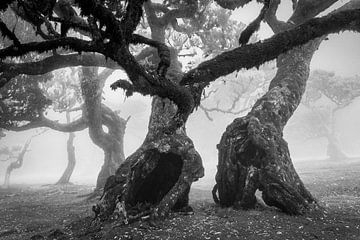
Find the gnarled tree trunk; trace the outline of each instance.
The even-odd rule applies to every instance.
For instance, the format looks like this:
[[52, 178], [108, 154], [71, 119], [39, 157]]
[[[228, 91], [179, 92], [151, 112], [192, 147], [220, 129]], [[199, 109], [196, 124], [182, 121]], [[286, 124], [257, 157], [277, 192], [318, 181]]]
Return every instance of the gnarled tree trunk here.
[[203, 171], [202, 162], [200, 156], [195, 149], [191, 140], [186, 134], [184, 125], [171, 132], [168, 131], [169, 127], [173, 126], [176, 112], [176, 107], [170, 100], [155, 97], [152, 104], [152, 113], [150, 119], [148, 133], [144, 142], [136, 152], [127, 158], [117, 171], [115, 175], [105, 188], [104, 196], [97, 207], [101, 217], [108, 218], [118, 207], [119, 209], [122, 205], [129, 214], [128, 218], [144, 213], [152, 213], [154, 217], [164, 217], [170, 210], [182, 208], [188, 206], [188, 195], [191, 184], [195, 181], [203, 176]]
[[[75, 134], [72, 132], [70, 132], [69, 135], [67, 142], [67, 160], [68, 160], [66, 169], [65, 170], [60, 178], [57, 182], [56, 184], [58, 185], [65, 184], [69, 184], [71, 176], [74, 170], [76, 162], [75, 151], [74, 142]], [[67, 110], [66, 115], [67, 123], [70, 123], [70, 114]]]
[[215, 200], [222, 206], [232, 206], [244, 208], [253, 208], [256, 203], [255, 191], [262, 191], [262, 198], [267, 205], [276, 207], [289, 214], [300, 214], [305, 212], [315, 200], [304, 186], [293, 166], [287, 144], [283, 137], [283, 128], [299, 104], [305, 88], [309, 73], [309, 64], [322, 39], [318, 39], [278, 57], [277, 62], [278, 70], [276, 75], [270, 84], [268, 92], [256, 102], [254, 106], [247, 116], [235, 119], [227, 128], [218, 146], [219, 154], [218, 171], [216, 177], [216, 183], [215, 190], [218, 190], [218, 199], [215, 193]]
[[[195, 149], [192, 140], [187, 136], [185, 126], [187, 118], [191, 111], [179, 111], [182, 106], [178, 106], [168, 99], [155, 96], [152, 102], [152, 109], [146, 138], [138, 150], [126, 159], [113, 177], [109, 178], [105, 187], [103, 197], [94, 209], [96, 214], [105, 219], [115, 214], [125, 218], [125, 222], [149, 214], [155, 218], [163, 218], [172, 210], [188, 209], [189, 193], [191, 184], [201, 178], [204, 174], [201, 157]], [[144, 6], [151, 31], [152, 40], [165, 43], [165, 30], [169, 23], [162, 24], [158, 20], [150, 2], [146, 2]], [[167, 71], [166, 77], [174, 82], [179, 82], [182, 75], [181, 64], [177, 58], [177, 52], [173, 49], [169, 51], [170, 65]], [[158, 66], [160, 59], [154, 52], [149, 54], [149, 61]], [[189, 105], [190, 99], [183, 98], [184, 105]], [[189, 96], [193, 89], [187, 89]]]
[[[98, 175], [95, 192], [104, 188], [106, 180], [109, 176], [114, 175], [117, 169], [124, 160], [123, 138], [127, 121], [121, 118], [109, 108], [102, 104], [101, 105], [103, 87], [106, 79], [112, 72], [112, 70], [105, 70], [101, 74], [97, 74], [98, 68], [83, 68], [83, 76], [81, 80], [81, 85], [82, 93], [84, 98], [85, 106], [84, 110], [88, 120], [89, 130], [89, 134], [92, 141], [104, 151], [104, 163]], [[108, 129], [107, 133], [102, 129], [104, 124]]]
[[[258, 100], [247, 116], [235, 119], [227, 128], [218, 146], [219, 154], [218, 170], [216, 176], [216, 184], [213, 190], [214, 201], [223, 206], [232, 206], [244, 208], [253, 208], [256, 203], [255, 191], [262, 191], [262, 198], [267, 205], [276, 207], [289, 214], [301, 214], [307, 211], [316, 201], [307, 190], [294, 169], [287, 144], [283, 137], [283, 128], [298, 106], [304, 93], [309, 73], [309, 66], [313, 55], [324, 38], [321, 37], [277, 57], [277, 74], [271, 82], [267, 93]], [[298, 2], [293, 15], [287, 23], [278, 21], [276, 17], [276, 11], [280, 1], [271, 1], [269, 10], [265, 19], [276, 34], [300, 24], [316, 15], [332, 5], [333, 1], [319, 1], [317, 6], [311, 6], [312, 2]], [[352, 8], [357, 2], [351, 2], [336, 11]]]
[[[187, 119], [188, 115], [184, 116], [179, 116], [178, 108], [172, 101], [158, 97], [154, 97], [152, 103], [152, 108], [147, 135], [143, 143], [137, 151], [130, 156], [125, 161], [116, 172], [115, 176], [109, 178], [104, 190], [103, 198], [95, 208], [95, 213], [100, 215], [101, 218], [107, 218], [118, 213], [128, 221], [139, 217], [148, 214], [155, 218], [163, 218], [172, 210], [182, 210], [188, 208], [189, 194], [191, 184], [201, 178], [204, 174], [201, 157], [195, 149], [192, 140], [187, 136], [185, 127], [186, 121], [182, 121], [179, 127], [179, 119]], [[180, 80], [176, 77], [181, 75], [181, 65], [177, 59], [177, 53], [173, 50], [170, 51], [171, 64], [167, 72], [167, 78], [176, 82]], [[164, 43], [164, 27], [154, 26], [149, 19], [152, 32], [152, 38]], [[152, 60], [156, 66], [159, 60], [154, 53]]]
[[98, 175], [96, 188], [101, 189], [105, 186], [105, 183], [108, 177], [115, 174], [116, 171], [120, 165], [125, 160], [124, 149], [124, 139], [125, 131], [127, 120], [120, 117], [108, 107], [102, 104], [101, 107], [102, 117], [103, 123], [108, 129], [107, 137], [108, 137], [109, 145], [97, 145], [103, 148], [104, 154], [104, 163]]

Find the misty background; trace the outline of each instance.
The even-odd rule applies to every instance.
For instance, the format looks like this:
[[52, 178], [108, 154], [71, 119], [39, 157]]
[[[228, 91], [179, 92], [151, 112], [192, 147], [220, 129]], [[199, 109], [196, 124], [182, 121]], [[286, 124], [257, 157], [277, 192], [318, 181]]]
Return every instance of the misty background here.
[[[66, 142], [68, 137], [67, 133], [50, 130], [33, 139], [30, 146], [31, 151], [26, 153], [22, 167], [12, 172], [11, 179], [11, 184], [40, 184], [55, 183], [60, 177], [67, 164]], [[187, 131], [189, 136], [194, 142], [196, 148], [201, 155], [206, 175], [192, 186], [209, 189], [215, 182], [215, 177], [218, 151], [216, 147], [226, 127], [237, 115], [212, 112], [211, 117], [213, 121], [209, 120], [200, 108], [188, 118]], [[115, 91], [110, 90], [110, 84], [124, 76], [123, 72], [119, 70], [114, 72], [106, 81], [103, 103], [114, 110], [119, 110], [121, 117], [126, 118], [131, 116], [126, 128], [124, 147], [126, 157], [133, 153], [141, 144], [145, 138], [151, 107], [151, 99], [137, 94], [127, 99], [121, 90]], [[313, 58], [311, 65], [312, 70], [322, 70], [333, 72], [336, 76], [347, 77], [360, 76], [360, 35], [346, 32], [339, 34], [331, 35], [328, 40], [323, 42]], [[307, 161], [311, 164], [311, 159], [325, 159], [327, 142], [324, 137], [303, 139], [295, 131], [301, 131], [301, 120], [307, 110], [301, 104], [288, 123], [284, 133], [295, 167], [297, 163]], [[74, 145], [76, 154], [76, 165], [70, 181], [76, 184], [86, 184], [95, 185], [97, 176], [103, 163], [103, 151], [93, 144], [86, 130], [76, 133]], [[360, 98], [356, 98], [352, 103], [336, 112], [333, 119], [335, 131], [339, 140], [341, 149], [350, 157], [360, 157], [360, 141], [359, 137], [360, 129]], [[204, 106], [213, 107], [220, 102], [220, 108], [228, 108], [232, 103], [231, 90], [232, 84], [224, 84], [221, 80], [217, 80], [210, 89], [221, 89], [204, 102]], [[6, 136], [0, 140], [0, 148], [6, 146], [23, 145], [29, 137], [34, 134], [36, 130], [30, 130], [17, 133], [13, 132], [6, 132]], [[250, 4], [245, 11], [234, 12], [232, 17], [246, 24], [256, 17], [261, 7], [257, 4]], [[279, 13], [280, 19], [285, 19], [289, 16], [291, 5], [282, 3]], [[264, 76], [263, 70], [252, 69], [252, 70], [238, 73], [259, 78], [269, 78]], [[47, 117], [66, 123], [65, 114], [59, 114], [49, 110]], [[272, 32], [263, 24], [258, 37], [262, 39], [269, 37]], [[0, 162], [0, 182], [2, 183], [4, 174], [9, 162]], [[275, 71], [274, 63], [268, 63], [266, 68]], [[340, 1], [332, 7], [335, 8], [347, 1]], [[183, 58], [183, 68], [189, 59]], [[75, 119], [78, 113], [72, 113], [71, 117]]]

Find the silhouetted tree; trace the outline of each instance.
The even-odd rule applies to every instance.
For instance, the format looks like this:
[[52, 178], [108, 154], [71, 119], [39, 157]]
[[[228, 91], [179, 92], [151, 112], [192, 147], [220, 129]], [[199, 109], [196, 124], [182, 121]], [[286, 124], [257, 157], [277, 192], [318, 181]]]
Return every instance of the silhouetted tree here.
[[[70, 183], [70, 179], [75, 167], [76, 161], [75, 148], [74, 143], [75, 133], [71, 132], [70, 131], [68, 138], [66, 146], [67, 146], [67, 160], [68, 160], [66, 168], [60, 178], [57, 182], [56, 184], [60, 185], [62, 184], [66, 184]], [[68, 125], [71, 121], [70, 116], [70, 112], [68, 111], [66, 111], [66, 118]]]
[[43, 130], [34, 135], [30, 137], [22, 147], [20, 146], [15, 146], [11, 148], [7, 147], [4, 147], [0, 149], [0, 156], [2, 156], [5, 158], [1, 160], [5, 162], [7, 161], [11, 161], [11, 162], [8, 166], [5, 173], [5, 177], [3, 186], [7, 189], [10, 185], [10, 177], [13, 170], [18, 169], [22, 167], [25, 155], [29, 150], [29, 147], [33, 138], [44, 133], [47, 130]]
[[360, 83], [358, 77], [346, 77], [336, 76], [334, 73], [318, 70], [311, 73], [304, 96], [301, 103], [308, 111], [298, 117], [297, 122], [293, 123], [292, 128], [297, 128], [297, 132], [295, 129], [288, 129], [297, 135], [301, 134], [303, 139], [317, 138], [324, 137], [328, 141], [327, 150], [327, 156], [332, 160], [343, 160], [349, 158], [341, 149], [335, 128], [336, 123], [335, 118], [337, 111], [345, 108], [352, 103], [356, 98], [360, 96]]
[[[22, 131], [42, 127], [46, 127], [63, 132], [70, 132], [79, 131], [89, 128], [89, 135], [94, 143], [104, 150], [104, 164], [98, 176], [96, 187], [97, 192], [103, 188], [106, 180], [111, 175], [113, 175], [120, 164], [125, 159], [124, 155], [123, 142], [127, 120], [120, 117], [113, 111], [102, 103], [99, 108], [95, 108], [94, 96], [101, 104], [104, 83], [108, 77], [112, 72], [112, 70], [107, 70], [99, 75], [95, 72], [93, 78], [102, 83], [94, 85], [91, 81], [91, 85], [86, 85], [87, 80], [81, 76], [81, 87], [77, 85], [75, 90], [80, 92], [75, 94], [81, 95], [85, 102], [78, 107], [75, 107], [76, 101], [79, 105], [82, 101], [75, 100], [81, 96], [70, 97], [71, 91], [71, 87], [67, 85], [65, 80], [57, 83], [66, 85], [59, 87], [48, 81], [46, 84], [44, 79], [47, 75], [40, 76], [43, 78], [28, 75], [19, 76], [0, 90], [0, 93], [4, 96], [0, 103], [2, 113], [0, 123], [1, 128], [13, 131]], [[60, 123], [57, 121], [46, 118], [46, 111], [50, 106], [56, 111], [70, 111], [81, 110], [81, 116], [73, 121], [65, 123]], [[73, 158], [75, 153], [72, 145], [73, 137], [71, 134], [67, 144], [69, 159], [68, 166], [64, 174], [66, 179], [70, 178], [74, 163]], [[98, 134], [103, 125], [109, 129], [109, 133]], [[112, 138], [114, 142], [112, 147], [106, 146]], [[107, 140], [102, 139], [106, 134], [110, 136]], [[100, 113], [100, 119], [95, 119]], [[73, 80], [70, 80], [69, 85], [71, 85]], [[47, 94], [42, 90], [48, 90]]]
[[[70, 76], [63, 71], [58, 71], [54, 76], [52, 81], [48, 81], [45, 83], [41, 84], [41, 87], [44, 91], [45, 96], [52, 101], [51, 109], [57, 112], [61, 113], [65, 112], [66, 118], [66, 123], [69, 124], [71, 123], [71, 112], [81, 110], [80, 106], [82, 102], [80, 86], [77, 80], [76, 74], [77, 70], [73, 68]], [[71, 176], [74, 170], [76, 162], [74, 140], [75, 136], [75, 132], [70, 132], [68, 138], [66, 146], [67, 152], [67, 165], [63, 173], [59, 179], [56, 184], [69, 184]]]
[[[283, 137], [283, 128], [298, 106], [304, 93], [310, 69], [309, 68], [310, 62], [314, 53], [318, 48], [325, 36], [323, 36], [278, 56], [277, 61], [277, 73], [270, 83], [268, 92], [256, 102], [252, 109], [245, 117], [237, 118], [227, 128], [218, 146], [219, 154], [218, 171], [216, 175], [216, 184], [213, 190], [214, 200], [222, 206], [232, 206], [246, 209], [255, 207], [257, 201], [255, 195], [256, 191], [261, 191], [263, 200], [267, 205], [276, 207], [290, 214], [301, 214], [309, 210], [316, 201], [307, 190], [297, 174], [291, 160], [287, 144]], [[333, 1], [299, 1], [287, 23], [277, 20], [276, 13], [280, 1], [271, 1], [270, 7], [266, 15], [265, 20], [277, 35], [292, 29], [297, 29], [301, 24], [315, 16], [332, 5]], [[354, 1], [342, 8], [350, 8], [360, 2]]]
[[[155, 96], [153, 101], [148, 133], [144, 142], [137, 151], [126, 159], [117, 170], [115, 175], [108, 178], [103, 198], [94, 210], [101, 217], [106, 218], [116, 213], [131, 220], [149, 213], [154, 217], [165, 217], [171, 210], [187, 206], [188, 194], [191, 184], [204, 175], [200, 156], [196, 151], [190, 138], [186, 135], [185, 124], [190, 114], [200, 103], [202, 91], [211, 82], [222, 76], [244, 68], [256, 67], [290, 50], [290, 54], [280, 56], [277, 67], [282, 67], [295, 75], [292, 82], [281, 76], [276, 76], [266, 96], [258, 101], [246, 119], [255, 144], [249, 148], [251, 153], [266, 151], [268, 158], [261, 158], [265, 165], [290, 177], [279, 184], [278, 172], [262, 179], [264, 199], [268, 204], [277, 206], [288, 213], [300, 213], [300, 208], [313, 201], [312, 196], [306, 191], [292, 166], [285, 143], [281, 138], [283, 126], [296, 108], [305, 87], [303, 78], [307, 77], [307, 67], [319, 40], [313, 40], [327, 34], [344, 30], [359, 30], [360, 9], [346, 10], [320, 18], [312, 18], [335, 1], [313, 1], [300, 2], [286, 28], [281, 28], [274, 37], [264, 41], [246, 45], [226, 51], [209, 60], [203, 62], [186, 73], [183, 73], [173, 49], [164, 44], [165, 40], [164, 34], [169, 26], [178, 26], [177, 19], [192, 19], [206, 9], [207, 2], [193, 0], [185, 1], [167, 1], [162, 4], [144, 0], [118, 1], [75, 0], [74, 2], [86, 18], [86, 25], [79, 24], [66, 18], [54, 19], [45, 17], [45, 22], [66, 24], [71, 29], [80, 28], [91, 36], [91, 40], [64, 36], [67, 32], [58, 33], [51, 24], [47, 26], [46, 34], [48, 40], [29, 43], [21, 43], [6, 25], [2, 25], [1, 33], [13, 41], [13, 45], [0, 50], [0, 58], [22, 56], [32, 52], [44, 52], [63, 47], [73, 54], [56, 54], [40, 60], [35, 65], [31, 62], [17, 63], [2, 62], [0, 68], [2, 72], [0, 85], [3, 85], [17, 74], [43, 74], [59, 67], [80, 66], [93, 66], [120, 67], [127, 73], [129, 80], [119, 80], [111, 87], [124, 89], [128, 97], [134, 92]], [[157, 67], [140, 64], [129, 47], [133, 45], [143, 44], [156, 48], [157, 54], [151, 54]], [[84, 69], [84, 78], [90, 80], [81, 84], [83, 91], [93, 82], [95, 87], [89, 90], [94, 93], [93, 106], [87, 108], [97, 108], [100, 104], [95, 95], [98, 82], [90, 79], [95, 79], [93, 70]], [[151, 39], [135, 33], [143, 15], [143, 5], [151, 31]], [[316, 11], [310, 8], [305, 19], [302, 7], [310, 2]], [[301, 191], [300, 197], [296, 188], [293, 192], [298, 199], [287, 193], [296, 185]], [[8, 0], [0, 5], [0, 11], [4, 9], [15, 0]], [[218, 0], [221, 6], [229, 6], [229, 0]], [[290, 49], [304, 44], [314, 39], [300, 50]], [[224, 168], [219, 163], [219, 170], [226, 169], [233, 171], [232, 165]], [[249, 1], [236, 1], [240, 7]], [[27, 19], [36, 26], [37, 15], [34, 19]], [[250, 188], [247, 197], [254, 196], [250, 193], [257, 188]], [[304, 67], [292, 69], [294, 63]], [[104, 62], [104, 57], [114, 61]], [[220, 148], [227, 147], [220, 142]], [[293, 23], [299, 26], [292, 29]], [[93, 51], [98, 54], [85, 54]], [[219, 191], [221, 200], [223, 191]], [[269, 136], [258, 135], [270, 133]], [[277, 73], [285, 74], [285, 70]], [[252, 31], [245, 31], [251, 35]]]
[[[93, 95], [82, 94], [79, 78], [77, 75], [78, 69], [73, 68], [70, 74], [65, 71], [59, 71], [54, 74], [50, 73], [38, 76], [26, 75], [16, 75], [16, 78], [0, 90], [0, 108], [1, 106], [0, 128], [12, 131], [22, 131], [42, 127], [47, 127], [57, 131], [65, 132], [69, 132], [69, 138], [67, 142], [68, 160], [68, 164], [58, 183], [64, 184], [68, 182], [75, 166], [75, 155], [73, 143], [74, 139], [74, 132], [83, 130], [93, 125], [89, 125], [90, 119], [97, 114], [87, 114], [86, 106], [82, 104], [85, 98], [92, 98]], [[105, 105], [101, 105], [101, 108], [96, 110], [101, 112], [103, 120], [99, 123], [104, 125], [111, 129], [111, 134], [115, 136], [119, 145], [116, 156], [103, 147], [96, 138], [91, 136], [92, 129], [89, 129], [90, 136], [94, 143], [104, 150], [105, 155], [104, 160], [104, 164], [99, 174], [96, 185], [97, 194], [104, 186], [106, 180], [110, 175], [114, 174], [120, 163], [124, 161], [123, 137], [124, 137], [127, 120], [120, 117], [113, 111]], [[60, 113], [65, 112], [68, 116], [69, 112], [82, 111], [81, 116], [72, 121], [67, 117], [67, 123], [61, 123], [46, 117], [46, 112], [50, 109]], [[22, 23], [15, 33], [19, 33], [20, 41], [26, 41], [35, 40], [39, 38], [30, 38], [32, 30], [28, 23]], [[34, 53], [24, 57], [22, 61], [30, 61], [30, 59], [45, 58], [47, 54], [40, 54]], [[101, 75], [103, 84], [96, 90], [102, 94], [104, 84], [107, 78], [113, 71], [105, 71], [105, 74]], [[6, 21], [10, 23], [15, 22], [14, 18], [9, 11], [4, 16]], [[12, 74], [12, 71], [4, 71], [3, 74]], [[9, 46], [9, 41], [5, 41], [4, 44]], [[114, 155], [113, 159], [109, 161], [111, 155]], [[34, 69], [40, 65], [33, 65]], [[26, 32], [30, 34], [23, 34]]]
[[[79, 73], [81, 90], [84, 101], [83, 110], [83, 116], [86, 116], [89, 131], [89, 135], [93, 142], [104, 151], [104, 163], [98, 175], [96, 186], [96, 191], [103, 189], [106, 181], [109, 176], [114, 175], [119, 166], [125, 160], [124, 151], [124, 138], [126, 125], [129, 119], [130, 118], [124, 119], [118, 116], [118, 114], [105, 105], [101, 103], [102, 99], [102, 94], [106, 79], [112, 74], [113, 70], [109, 69], [105, 69], [100, 73], [98, 73], [98, 68], [83, 68]], [[103, 130], [103, 126], [107, 127], [108, 131], [107, 133]]]

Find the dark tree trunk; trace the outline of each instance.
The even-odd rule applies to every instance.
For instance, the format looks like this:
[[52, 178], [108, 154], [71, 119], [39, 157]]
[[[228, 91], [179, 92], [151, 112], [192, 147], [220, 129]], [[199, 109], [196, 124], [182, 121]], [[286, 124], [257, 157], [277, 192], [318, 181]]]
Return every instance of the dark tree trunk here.
[[[92, 141], [104, 151], [104, 163], [98, 175], [95, 192], [97, 192], [104, 188], [106, 180], [109, 176], [114, 175], [116, 171], [125, 158], [124, 156], [123, 141], [127, 121], [121, 118], [109, 108], [102, 104], [101, 105], [103, 87], [106, 79], [112, 72], [112, 70], [105, 70], [100, 74], [97, 73], [99, 69], [95, 68], [83, 68], [83, 75], [81, 81], [81, 88], [84, 99], [85, 113], [87, 117], [89, 126], [89, 134]], [[108, 129], [107, 133], [102, 129], [104, 124]]]
[[309, 73], [309, 64], [322, 39], [318, 39], [278, 57], [277, 62], [278, 71], [271, 83], [268, 92], [256, 102], [251, 111], [247, 116], [235, 119], [227, 128], [218, 146], [219, 154], [218, 171], [216, 177], [216, 185], [213, 190], [218, 191], [218, 200], [214, 191], [215, 200], [225, 207], [233, 206], [246, 209], [255, 207], [256, 202], [255, 191], [262, 191], [262, 198], [267, 205], [276, 207], [289, 214], [302, 214], [316, 201], [304, 186], [293, 166], [287, 144], [283, 137], [283, 128], [297, 107], [304, 92]]
[[[75, 135], [72, 131], [69, 135], [67, 142], [67, 160], [68, 160], [66, 169], [65, 170], [60, 178], [56, 184], [60, 185], [63, 184], [69, 184], [71, 176], [74, 170], [76, 162], [74, 142]], [[68, 112], [66, 112], [67, 123], [70, 123], [70, 113]]]
[[173, 209], [179, 209], [188, 206], [188, 195], [191, 184], [195, 181], [203, 176], [203, 171], [202, 162], [199, 154], [197, 153], [191, 140], [186, 134], [185, 127], [182, 126], [172, 132], [168, 132], [167, 129], [174, 124], [174, 116], [176, 113], [176, 106], [168, 100], [155, 97], [152, 104], [152, 112], [150, 120], [148, 133], [144, 142], [136, 152], [127, 158], [117, 171], [115, 176], [105, 188], [104, 196], [97, 206], [102, 218], [108, 218], [122, 203], [130, 217], [149, 211], [152, 206], [152, 213], [154, 217], [164, 217]]
[[[95, 213], [99, 214], [100, 218], [107, 218], [115, 214], [125, 218], [125, 222], [136, 219], [145, 214], [149, 214], [155, 218], [163, 218], [172, 210], [179, 210], [188, 207], [189, 191], [192, 183], [202, 177], [204, 174], [201, 157], [195, 149], [191, 139], [187, 136], [185, 128], [186, 120], [190, 112], [182, 113], [178, 110], [178, 106], [168, 99], [164, 99], [159, 97], [154, 97], [152, 103], [152, 108], [147, 135], [143, 143], [135, 153], [128, 157], [116, 172], [115, 176], [109, 178], [105, 186], [103, 198], [95, 208]], [[168, 24], [162, 25], [155, 20], [156, 16], [150, 2], [144, 4], [152, 34], [152, 39], [162, 42], [165, 42], [165, 30]], [[171, 64], [167, 72], [167, 78], [178, 83], [182, 75], [181, 66], [177, 58], [177, 53], [173, 48], [170, 52]], [[154, 65], [158, 65], [159, 61], [156, 53], [150, 59]], [[186, 104], [188, 99], [184, 99], [184, 106]]]
[[25, 144], [22, 149], [22, 150], [18, 156], [16, 160], [16, 161], [13, 162], [7, 167], [5, 175], [4, 184], [3, 186], [6, 188], [8, 188], [10, 184], [10, 176], [13, 170], [20, 168], [23, 164], [24, 156], [27, 151], [29, 146], [31, 142], [31, 139], [29, 139]]
[[[188, 207], [189, 191], [192, 183], [202, 177], [204, 174], [201, 157], [195, 149], [192, 140], [187, 136], [184, 122], [179, 126], [179, 119], [187, 119], [188, 116], [178, 116], [177, 106], [169, 100], [158, 97], [154, 97], [152, 103], [152, 108], [147, 135], [143, 143], [135, 153], [128, 157], [116, 172], [115, 176], [109, 179], [105, 187], [103, 197], [100, 202], [95, 208], [95, 212], [99, 214], [101, 218], [107, 218], [114, 214], [123, 213], [119, 216], [125, 217], [126, 221], [136, 219], [145, 214], [149, 214], [155, 218], [163, 218], [172, 210], [181, 210]], [[181, 65], [177, 59], [177, 54], [173, 49], [171, 52], [171, 65], [168, 70], [167, 77], [173, 81], [178, 82], [180, 79], [176, 76], [182, 76]], [[149, 23], [152, 28], [152, 38], [164, 43], [164, 30]], [[157, 64], [159, 59], [155, 57], [150, 60]]]
[[96, 188], [102, 190], [108, 177], [115, 174], [116, 171], [120, 165], [125, 160], [124, 149], [124, 138], [127, 121], [120, 117], [114, 112], [109, 108], [104, 105], [101, 105], [102, 116], [103, 124], [107, 126], [109, 132], [105, 135], [108, 136], [109, 146], [103, 146], [104, 156], [104, 163], [99, 173], [97, 180]]

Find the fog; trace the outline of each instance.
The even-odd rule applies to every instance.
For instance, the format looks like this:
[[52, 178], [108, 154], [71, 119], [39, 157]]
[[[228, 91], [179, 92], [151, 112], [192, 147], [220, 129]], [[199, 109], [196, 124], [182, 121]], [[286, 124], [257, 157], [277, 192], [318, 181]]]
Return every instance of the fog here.
[[[14, 170], [11, 176], [11, 184], [42, 184], [55, 183], [61, 175], [67, 164], [66, 142], [68, 134], [50, 130], [40, 136], [34, 138], [30, 146], [30, 152], [26, 153], [23, 165], [20, 169]], [[213, 121], [209, 120], [201, 109], [191, 115], [187, 125], [187, 133], [193, 140], [196, 148], [201, 155], [205, 169], [205, 176], [193, 186], [209, 189], [214, 183], [217, 160], [217, 151], [216, 147], [226, 127], [236, 116], [231, 114], [211, 113]], [[128, 156], [132, 153], [141, 145], [147, 132], [147, 128], [150, 112], [151, 99], [137, 94], [126, 99], [122, 91], [111, 91], [109, 85], [124, 74], [120, 71], [116, 71], [106, 82], [104, 98], [103, 102], [114, 110], [120, 110], [120, 115], [124, 118], [131, 117], [126, 129], [125, 138], [125, 155]], [[339, 35], [331, 35], [327, 41], [323, 42], [313, 58], [311, 65], [312, 70], [320, 69], [333, 72], [337, 75], [346, 77], [360, 75], [360, 35], [346, 32]], [[76, 160], [76, 166], [71, 179], [71, 183], [94, 185], [104, 157], [102, 150], [93, 144], [89, 137], [88, 130], [76, 132], [75, 144]], [[349, 156], [355, 157], [360, 156], [360, 140], [358, 136], [360, 132], [360, 111], [360, 99], [355, 99], [350, 105], [336, 112], [334, 125], [342, 150]], [[289, 144], [292, 159], [295, 164], [301, 161], [309, 161], [313, 159], [324, 159], [326, 155], [326, 138], [315, 138], [300, 142], [286, 127], [284, 135]], [[5, 146], [23, 145], [30, 136], [34, 134], [35, 129], [18, 133], [6, 132], [6, 136], [0, 140], [0, 147]], [[256, 14], [260, 6], [253, 3], [249, 8], [248, 15], [244, 14], [239, 17], [234, 12], [234, 18], [246, 23], [253, 19], [252, 13]], [[223, 96], [215, 96], [213, 100], [206, 101], [208, 106], [215, 105], [217, 99], [222, 99], [221, 106], [228, 106], [232, 103]], [[49, 111], [48, 117], [65, 123], [65, 116]], [[3, 180], [4, 173], [9, 162], [0, 162], [0, 181]], [[305, 110], [300, 106], [287, 125], [291, 125], [293, 120], [298, 118]], [[269, 30], [263, 26], [259, 34], [261, 39], [270, 36]], [[284, 19], [287, 15], [288, 6], [284, 5], [279, 13]], [[257, 70], [255, 69], [250, 72], [256, 74]], [[72, 114], [73, 119], [78, 115]]]

